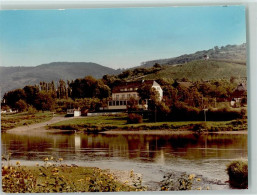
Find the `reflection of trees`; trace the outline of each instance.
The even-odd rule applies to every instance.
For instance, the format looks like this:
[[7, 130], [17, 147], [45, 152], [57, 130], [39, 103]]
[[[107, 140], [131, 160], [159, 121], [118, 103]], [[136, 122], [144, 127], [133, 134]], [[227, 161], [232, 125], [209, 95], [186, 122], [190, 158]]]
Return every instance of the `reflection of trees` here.
[[87, 158], [94, 158], [95, 156], [106, 157], [122, 157], [132, 159], [136, 159], [152, 161], [160, 160], [163, 161], [170, 156], [189, 159], [215, 158], [232, 158], [241, 156], [246, 157], [247, 155], [247, 135], [224, 135], [220, 134], [198, 135], [116, 135], [94, 134], [87, 134], [65, 135], [56, 134], [24, 135], [2, 134], [2, 153], [6, 153], [8, 151], [17, 151], [13, 153], [15, 157], [24, 158], [28, 160], [33, 159], [42, 159], [42, 155], [62, 157], [65, 159], [70, 160], [76, 159], [81, 160]]
[[67, 136], [63, 135], [59, 136], [54, 135], [50, 135], [42, 133], [43, 134], [37, 134], [33, 135], [29, 134], [20, 134], [22, 135], [16, 134], [2, 134], [2, 153], [4, 154], [10, 152], [8, 151], [12, 151], [13, 155], [11, 156], [14, 158], [23, 158], [27, 160], [35, 159], [39, 159], [41, 154], [43, 157], [44, 155], [51, 156], [49, 155], [61, 156], [60, 151], [58, 150], [52, 150], [55, 148], [65, 148], [69, 147], [72, 142], [72, 137]]

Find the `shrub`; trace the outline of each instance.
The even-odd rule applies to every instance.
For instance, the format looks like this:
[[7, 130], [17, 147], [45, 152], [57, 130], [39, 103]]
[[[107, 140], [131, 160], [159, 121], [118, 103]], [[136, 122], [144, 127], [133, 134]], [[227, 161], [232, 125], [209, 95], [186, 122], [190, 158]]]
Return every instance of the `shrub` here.
[[129, 114], [128, 116], [127, 123], [132, 124], [142, 123], [143, 121], [143, 117], [141, 115], [132, 113], [133, 114]]
[[173, 106], [171, 110], [171, 116], [173, 120], [184, 120], [182, 121], [189, 120], [195, 121], [198, 120], [202, 120], [200, 119], [204, 117], [201, 117], [200, 114], [200, 110], [197, 108], [189, 106], [182, 102], [176, 102]]
[[[241, 113], [241, 111], [233, 110], [226, 108], [221, 108], [223, 109], [219, 109], [213, 110], [215, 109], [209, 109], [206, 114], [207, 116], [207, 120], [216, 121], [225, 121], [237, 119], [242, 119], [244, 117], [244, 113]], [[203, 116], [203, 111], [202, 114]]]
[[227, 167], [227, 172], [229, 176], [229, 182], [231, 186], [232, 187], [237, 188], [244, 189], [248, 188], [248, 162], [246, 161], [238, 160], [230, 163]]
[[193, 130], [197, 132], [201, 132], [202, 131], [211, 129], [211, 128], [208, 124], [204, 123], [200, 123], [202, 124], [197, 124], [193, 125]]
[[32, 106], [29, 106], [28, 109], [28, 114], [34, 114], [38, 111]]

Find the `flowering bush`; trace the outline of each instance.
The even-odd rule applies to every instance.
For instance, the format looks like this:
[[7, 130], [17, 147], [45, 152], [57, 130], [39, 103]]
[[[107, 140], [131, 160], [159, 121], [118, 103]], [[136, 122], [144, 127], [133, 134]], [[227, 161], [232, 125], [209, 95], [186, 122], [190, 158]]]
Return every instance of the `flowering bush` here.
[[[2, 165], [2, 184], [3, 192], [10, 193], [37, 193], [44, 192], [42, 193], [61, 192], [104, 192], [127, 191], [135, 191], [140, 188], [127, 185], [116, 180], [114, 176], [106, 171], [102, 170], [98, 168], [80, 167], [75, 165], [69, 166], [62, 163], [62, 158], [57, 159], [45, 157], [43, 166], [36, 164], [36, 166], [32, 167], [21, 166], [19, 161], [16, 162], [16, 166], [11, 166], [9, 162], [5, 164], [9, 165]], [[2, 157], [3, 160], [9, 160], [5, 157]], [[144, 190], [141, 187], [140, 190]]]

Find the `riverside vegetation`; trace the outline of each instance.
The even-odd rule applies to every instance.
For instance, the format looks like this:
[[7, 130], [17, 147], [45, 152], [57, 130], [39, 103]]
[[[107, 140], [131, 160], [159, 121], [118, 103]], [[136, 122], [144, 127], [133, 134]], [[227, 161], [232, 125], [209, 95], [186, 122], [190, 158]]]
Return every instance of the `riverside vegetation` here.
[[[140, 67], [133, 69], [128, 69], [117, 75], [105, 75], [100, 79], [96, 79], [91, 76], [88, 76], [70, 81], [59, 80], [57, 84], [53, 81], [48, 83], [43, 81], [36, 85], [13, 90], [5, 93], [1, 105], [3, 110], [13, 109], [22, 112], [26, 111], [31, 107], [39, 111], [53, 111], [57, 113], [64, 113], [70, 108], [80, 108], [82, 113], [99, 111], [101, 107], [106, 107], [111, 94], [112, 89], [125, 82], [140, 80], [147, 76], [152, 75], [151, 79], [155, 79], [161, 86], [163, 90], [163, 99], [160, 103], [157, 91], [147, 84], [142, 84], [137, 91], [141, 101], [148, 100], [148, 119], [151, 121], [171, 121], [178, 120], [199, 121], [203, 120], [203, 109], [208, 109], [209, 116], [208, 120], [232, 120], [242, 118], [245, 112], [243, 108], [240, 112], [230, 109], [228, 104], [225, 107], [221, 106], [230, 102], [233, 97], [234, 90], [241, 81], [241, 77], [231, 76], [230, 77], [208, 78], [208, 80], [183, 78], [176, 78], [177, 72], [172, 76], [160, 78], [157, 75], [166, 69], [164, 65], [154, 64], [154, 66], [149, 68], [144, 68]], [[201, 66], [200, 70], [206, 70], [210, 73], [219, 71], [224, 72], [234, 72], [232, 71], [220, 70], [220, 67], [224, 67], [222, 62], [218, 62], [200, 60], [174, 67], [178, 70], [180, 66], [190, 70], [194, 67]], [[135, 98], [129, 98], [127, 109], [130, 113], [137, 112], [143, 112], [136, 104]], [[240, 95], [243, 97], [241, 102], [237, 103], [236, 107], [245, 107], [247, 104], [246, 91]], [[218, 70], [209, 70], [210, 67]], [[192, 72], [197, 73], [196, 68]], [[238, 66], [245, 67], [243, 64]], [[206, 74], [199, 74], [203, 76]], [[242, 72], [246, 73], [243, 69]], [[179, 70], [178, 72], [184, 72]]]
[[236, 188], [243, 189], [248, 188], [248, 161], [237, 160], [228, 164], [227, 168], [227, 172], [229, 176], [229, 184], [230, 182], [231, 187]]
[[107, 192], [130, 191], [144, 191], [147, 189], [140, 183], [142, 182], [140, 178], [134, 178], [134, 174], [132, 170], [130, 173], [130, 177], [133, 183], [132, 185], [128, 185], [128, 180], [123, 183], [117, 180], [117, 178], [106, 170], [102, 170], [98, 168], [90, 167], [79, 167], [75, 165], [69, 166], [61, 162], [64, 160], [62, 158], [56, 159], [52, 157], [46, 157], [44, 160], [44, 164], [40, 166], [38, 163], [34, 166], [22, 166], [18, 160], [15, 167], [9, 163], [11, 153], [6, 156], [2, 156], [2, 161], [5, 160], [7, 161], [5, 165], [2, 164], [2, 186], [3, 192], [10, 193], [38, 193], [45, 192], [43, 193], [60, 192]]
[[148, 131], [155, 130], [173, 130], [178, 131], [189, 130], [193, 132], [202, 132], [206, 131], [210, 132], [223, 131], [232, 131], [247, 130], [247, 120], [243, 119], [228, 121], [209, 121], [205, 122], [199, 121], [184, 121], [162, 122], [156, 122], [156, 123], [145, 120], [141, 123], [135, 124], [130, 124], [127, 122], [128, 118], [127, 119], [127, 114], [116, 114], [118, 115], [96, 116], [81, 118], [76, 118], [68, 121], [64, 121], [53, 124], [47, 127], [51, 129], [74, 130], [84, 132], [97, 132], [109, 130], [150, 130]]
[[[148, 188], [142, 185], [142, 177], [138, 177], [133, 170], [129, 171], [129, 181], [122, 182], [113, 174], [108, 171], [93, 167], [78, 167], [76, 164], [68, 165], [64, 164], [62, 158], [46, 157], [43, 164], [36, 163], [35, 166], [22, 166], [18, 160], [15, 165], [12, 165], [10, 161], [11, 153], [7, 155], [2, 156], [2, 161], [7, 161], [2, 164], [2, 186], [3, 192], [10, 193], [51, 193], [56, 192], [60, 193], [75, 192], [108, 192], [131, 191], [146, 191]], [[182, 174], [167, 173], [159, 183], [159, 190], [162, 191], [198, 190], [210, 190], [209, 182], [206, 182], [202, 176], [198, 176], [194, 174], [190, 174], [180, 173]], [[246, 162], [236, 161], [228, 165], [227, 170], [232, 187], [243, 189], [248, 188], [248, 167]]]

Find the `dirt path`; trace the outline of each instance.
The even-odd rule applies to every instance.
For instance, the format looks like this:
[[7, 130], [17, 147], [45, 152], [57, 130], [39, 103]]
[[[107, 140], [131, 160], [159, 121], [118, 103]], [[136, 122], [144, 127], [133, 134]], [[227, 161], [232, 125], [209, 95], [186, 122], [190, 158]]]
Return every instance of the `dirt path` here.
[[54, 117], [50, 120], [45, 122], [29, 125], [17, 127], [6, 131], [8, 133], [22, 133], [31, 131], [33, 128], [33, 130], [42, 131], [46, 131], [45, 126], [49, 125], [62, 121], [70, 120], [74, 118], [72, 117]]

